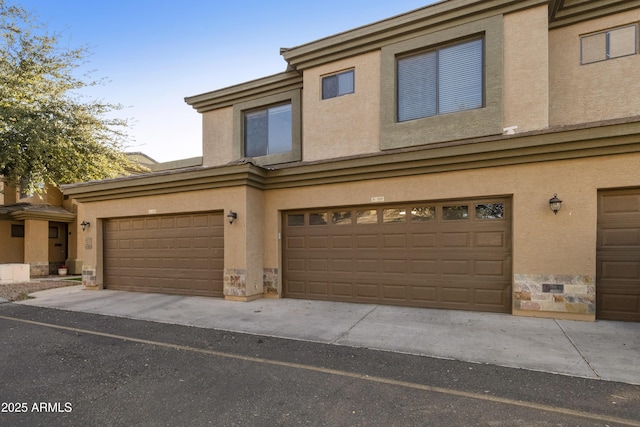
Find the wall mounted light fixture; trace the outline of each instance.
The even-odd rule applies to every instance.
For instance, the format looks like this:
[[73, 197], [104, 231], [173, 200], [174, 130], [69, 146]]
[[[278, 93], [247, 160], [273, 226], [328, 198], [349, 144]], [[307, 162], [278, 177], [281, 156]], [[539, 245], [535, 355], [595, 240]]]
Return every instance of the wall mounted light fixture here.
[[231, 210], [227, 216], [228, 219], [230, 224], [234, 224], [233, 223], [237, 218], [237, 213]]
[[556, 192], [553, 197], [549, 200], [549, 205], [551, 210], [557, 215], [557, 212], [560, 210], [562, 202], [557, 196]]
[[90, 227], [90, 222], [85, 220], [86, 221], [83, 221], [80, 225], [83, 232], [84, 230], [85, 232], [86, 228]]

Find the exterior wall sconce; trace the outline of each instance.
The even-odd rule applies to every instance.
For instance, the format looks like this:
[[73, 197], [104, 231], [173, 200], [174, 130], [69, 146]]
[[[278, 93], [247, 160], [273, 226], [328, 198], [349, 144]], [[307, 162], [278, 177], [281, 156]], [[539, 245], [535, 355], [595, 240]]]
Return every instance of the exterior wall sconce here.
[[549, 201], [549, 205], [551, 210], [557, 215], [557, 214], [561, 207], [562, 201], [557, 196], [557, 192]]
[[231, 210], [227, 216], [228, 219], [230, 224], [234, 224], [233, 223], [237, 218], [237, 213]]
[[87, 229], [86, 228], [90, 227], [90, 222], [85, 220], [80, 225], [83, 232]]

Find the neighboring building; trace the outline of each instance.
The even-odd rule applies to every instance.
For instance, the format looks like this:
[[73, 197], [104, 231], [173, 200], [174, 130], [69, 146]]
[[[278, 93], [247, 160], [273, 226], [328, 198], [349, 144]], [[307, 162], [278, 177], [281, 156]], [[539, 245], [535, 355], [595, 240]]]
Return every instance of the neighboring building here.
[[[74, 224], [76, 216], [73, 212], [70, 200], [64, 201], [61, 191], [54, 187], [48, 187], [39, 195], [27, 194], [0, 181], [0, 247], [0, 264], [16, 263], [21, 264], [29, 264], [30, 276], [34, 277], [45, 276], [56, 273], [58, 268], [65, 264], [69, 250], [76, 252], [74, 245], [77, 239], [68, 239], [68, 233], [73, 233], [75, 229]], [[69, 266], [73, 273], [81, 273], [81, 265]]]
[[[78, 251], [75, 245], [78, 240], [74, 234], [79, 228], [76, 223], [75, 204], [61, 193], [59, 189], [53, 186], [48, 186], [39, 194], [30, 194], [19, 188], [9, 186], [0, 180], [0, 242], [0, 264], [29, 264], [30, 277], [39, 277], [55, 274], [60, 266], [67, 265], [70, 274], [82, 274], [82, 264], [75, 255]], [[143, 153], [127, 153], [130, 159], [139, 163], [150, 170], [158, 171], [201, 164], [201, 158], [188, 159], [174, 162], [159, 163]]]
[[[640, 97], [638, 39], [639, 1], [449, 0], [280, 52], [288, 64], [286, 72], [185, 99], [203, 116], [203, 157], [201, 166], [63, 187], [64, 194], [77, 202], [78, 220], [92, 224], [79, 236], [77, 261], [83, 263], [85, 284], [115, 289], [215, 296], [244, 301], [267, 296], [483, 311], [583, 320], [608, 319], [640, 321]], [[556, 215], [548, 202], [556, 195], [564, 202]]]

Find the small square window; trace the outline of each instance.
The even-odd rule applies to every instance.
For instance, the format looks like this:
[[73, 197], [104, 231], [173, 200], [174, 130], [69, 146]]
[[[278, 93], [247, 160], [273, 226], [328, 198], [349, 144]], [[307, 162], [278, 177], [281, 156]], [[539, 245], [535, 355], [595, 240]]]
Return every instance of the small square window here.
[[54, 239], [58, 239], [59, 235], [59, 232], [58, 227], [52, 226], [50, 226], [49, 229], [49, 238]]
[[24, 229], [24, 225], [18, 224], [12, 224], [11, 229], [11, 236], [14, 237], [18, 237], [23, 238], [25, 234]]
[[328, 99], [348, 94], [354, 93], [354, 70], [351, 70], [331, 75], [322, 78], [322, 99]]

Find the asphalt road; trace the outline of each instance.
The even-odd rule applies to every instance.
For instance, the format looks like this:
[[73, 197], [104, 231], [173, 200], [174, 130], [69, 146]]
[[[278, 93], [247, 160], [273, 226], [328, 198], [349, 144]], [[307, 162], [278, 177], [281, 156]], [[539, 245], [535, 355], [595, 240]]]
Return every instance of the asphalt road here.
[[274, 338], [10, 304], [0, 305], [0, 426], [110, 425], [195, 426], [206, 425], [229, 426], [314, 425], [341, 426], [483, 425], [498, 426], [597, 426], [640, 425], [640, 387], [633, 385], [379, 351]]

